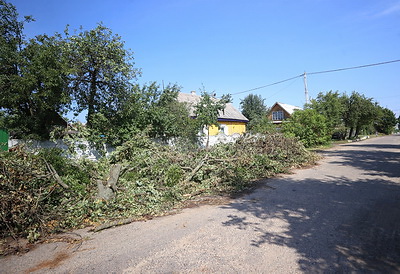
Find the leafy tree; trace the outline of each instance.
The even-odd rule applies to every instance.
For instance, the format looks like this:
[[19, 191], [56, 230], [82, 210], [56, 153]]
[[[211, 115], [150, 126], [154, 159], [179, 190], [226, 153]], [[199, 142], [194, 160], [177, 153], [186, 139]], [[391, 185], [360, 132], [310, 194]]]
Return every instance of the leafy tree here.
[[372, 98], [368, 98], [356, 92], [353, 92], [350, 97], [344, 95], [345, 105], [345, 110], [343, 118], [346, 126], [350, 129], [349, 138], [353, 137], [353, 133], [355, 133], [354, 136], [358, 136], [360, 134], [361, 130], [370, 127], [372, 125], [378, 114], [378, 109], [377, 104], [374, 103]]
[[[162, 90], [157, 83], [153, 82], [148, 85], [141, 86], [137, 84], [132, 85], [130, 92], [126, 94], [124, 100], [120, 101], [116, 112], [114, 111], [109, 112], [105, 111], [97, 113], [93, 116], [91, 131], [92, 137], [97, 141], [106, 141], [111, 144], [115, 145], [119, 145], [129, 140], [134, 136], [143, 132], [148, 136], [152, 138], [158, 138], [165, 141], [175, 137], [183, 138], [194, 142], [197, 131], [194, 124], [194, 120], [189, 117], [189, 113], [186, 105], [177, 101], [177, 97], [180, 87], [176, 85], [169, 85]], [[105, 138], [98, 138], [103, 135]]]
[[340, 95], [338, 91], [334, 92], [330, 91], [326, 93], [319, 93], [316, 99], [311, 100], [309, 107], [316, 110], [317, 112], [321, 114], [326, 118], [327, 124], [331, 134], [332, 134], [343, 125], [343, 119], [342, 119], [345, 108], [345, 103], [342, 96]]
[[18, 21], [18, 14], [14, 6], [3, 1], [0, 1], [1, 16], [0, 25], [2, 35], [0, 39], [1, 49], [0, 87], [2, 91], [0, 97], [0, 107], [5, 111], [4, 124], [15, 137], [46, 138], [54, 124], [65, 123], [59, 115], [69, 102], [69, 97], [66, 91], [66, 80], [61, 54], [60, 37], [56, 35], [52, 37], [41, 35], [26, 42], [22, 33], [24, 23], [30, 21], [31, 17], [26, 17], [24, 21]]
[[70, 87], [76, 103], [75, 111], [80, 112], [85, 109], [88, 109], [87, 120], [88, 127], [92, 126], [94, 113], [104, 111], [117, 111], [120, 101], [126, 98], [126, 93], [129, 89], [129, 81], [135, 78], [140, 71], [134, 68], [132, 52], [124, 48], [124, 43], [118, 35], [113, 34], [111, 30], [100, 23], [96, 28], [88, 31], [82, 31], [75, 35], [70, 36], [66, 29], [66, 37], [65, 52], [70, 65], [69, 69]]
[[290, 137], [298, 137], [301, 142], [307, 147], [325, 144], [330, 141], [330, 134], [328, 124], [325, 117], [313, 109], [307, 109], [294, 112], [292, 116], [284, 123], [282, 129], [285, 134]]
[[250, 132], [255, 133], [261, 133], [263, 134], [275, 132], [277, 131], [277, 128], [267, 116], [263, 116], [265, 117], [260, 117], [252, 120], [248, 123], [247, 127]]
[[242, 110], [242, 114], [248, 118], [250, 122], [255, 119], [262, 119], [267, 113], [267, 109], [265, 105], [264, 104], [265, 99], [264, 99], [259, 95], [248, 94], [250, 95], [246, 96], [242, 101], [241, 99], [240, 105]]
[[377, 131], [385, 134], [391, 134], [393, 131], [397, 123], [397, 120], [395, 116], [394, 112], [387, 108], [385, 108], [379, 107], [379, 110], [380, 114], [375, 124], [375, 127]]
[[249, 119], [249, 123], [247, 125], [247, 129], [252, 132], [257, 132], [264, 133], [273, 130], [273, 128], [270, 122], [267, 118], [267, 112], [268, 112], [267, 108], [264, 104], [264, 99], [259, 95], [250, 94], [244, 98], [240, 103], [243, 115]]
[[195, 109], [196, 120], [198, 124], [199, 129], [205, 128], [207, 132], [207, 138], [206, 147], [208, 150], [209, 144], [209, 130], [210, 126], [214, 125], [218, 125], [218, 116], [219, 112], [224, 110], [227, 103], [231, 102], [231, 98], [230, 95], [223, 95], [221, 99], [217, 99], [213, 98], [210, 94], [206, 92], [202, 92], [201, 100], [196, 104]]
[[19, 15], [15, 6], [3, 0], [0, 0], [0, 60], [1, 64], [0, 69], [1, 85], [2, 91], [6, 88], [10, 88], [13, 79], [7, 79], [7, 76], [18, 76], [19, 72], [20, 52], [22, 49], [24, 41], [24, 37], [23, 32], [24, 24], [33, 20], [32, 16], [25, 16], [23, 21], [18, 21], [18, 15]]
[[399, 131], [400, 129], [400, 114], [399, 117], [397, 119], [397, 124]]

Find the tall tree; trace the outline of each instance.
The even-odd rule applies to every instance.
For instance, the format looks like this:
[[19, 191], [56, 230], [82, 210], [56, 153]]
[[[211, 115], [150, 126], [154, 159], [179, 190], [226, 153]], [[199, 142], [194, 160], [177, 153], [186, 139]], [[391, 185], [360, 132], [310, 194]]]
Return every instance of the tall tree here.
[[358, 136], [363, 128], [371, 127], [378, 114], [377, 104], [374, 103], [372, 98], [368, 98], [363, 95], [358, 93], [354, 91], [349, 97], [345, 95], [343, 96], [346, 103], [345, 104], [344, 121], [346, 125], [350, 130], [349, 137], [351, 138], [355, 132], [354, 136]]
[[212, 96], [206, 92], [202, 92], [201, 100], [196, 104], [195, 109], [196, 120], [200, 129], [206, 128], [207, 134], [207, 138], [206, 147], [208, 150], [209, 144], [209, 130], [212, 125], [218, 125], [218, 116], [220, 112], [224, 110], [227, 103], [231, 102], [231, 98], [230, 95], [223, 95], [221, 99], [217, 99]]
[[264, 133], [273, 129], [270, 122], [267, 117], [267, 112], [268, 112], [267, 108], [264, 103], [265, 100], [259, 95], [250, 94], [240, 101], [240, 105], [242, 110], [242, 114], [248, 118], [249, 122], [247, 125], [247, 129], [252, 132], [257, 132]]
[[25, 16], [23, 21], [19, 21], [18, 17], [19, 15], [15, 6], [3, 0], [0, 0], [0, 63], [1, 61], [0, 72], [2, 89], [7, 88], [7, 84], [12, 84], [5, 81], [7, 80], [6, 76], [18, 75], [19, 71], [19, 65], [20, 59], [19, 54], [23, 47], [24, 39], [23, 30], [24, 24], [33, 20], [32, 16]]
[[264, 99], [259, 95], [248, 94], [242, 101], [241, 99], [240, 105], [242, 110], [242, 114], [248, 118], [250, 122], [251, 121], [255, 119], [262, 119], [267, 113], [267, 108], [264, 103], [265, 99]]
[[394, 130], [397, 123], [397, 120], [394, 112], [387, 108], [385, 108], [379, 107], [379, 114], [378, 118], [375, 123], [375, 127], [377, 131], [386, 134], [391, 134]]
[[66, 82], [61, 55], [60, 36], [51, 37], [44, 35], [38, 36], [26, 42], [23, 33], [23, 25], [32, 19], [27, 16], [24, 21], [18, 21], [18, 14], [14, 6], [0, 0], [0, 8], [1, 14], [0, 21], [1, 39], [0, 37], [1, 51], [0, 60], [1, 64], [0, 85], [1, 92], [0, 99], [0, 107], [5, 110], [5, 124], [15, 137], [46, 138], [54, 124], [65, 123], [59, 115], [69, 101], [69, 97], [66, 93]]
[[345, 108], [345, 102], [341, 96], [338, 91], [334, 92], [330, 91], [322, 94], [322, 92], [318, 94], [316, 99], [311, 100], [309, 107], [316, 110], [317, 112], [321, 114], [326, 118], [328, 127], [332, 135], [343, 123], [343, 119], [342, 119]]
[[116, 110], [120, 100], [122, 100], [129, 89], [129, 84], [132, 79], [135, 79], [139, 71], [132, 66], [134, 65], [132, 52], [124, 48], [124, 43], [119, 35], [113, 34], [111, 30], [100, 23], [96, 28], [88, 31], [81, 31], [80, 33], [70, 36], [66, 30], [67, 41], [65, 49], [70, 66], [69, 68], [70, 86], [76, 105], [75, 111], [79, 112], [86, 109], [88, 111], [87, 118], [89, 128], [92, 123], [92, 118], [95, 113], [103, 111], [105, 109], [112, 110]]
[[397, 119], [397, 127], [400, 131], [400, 114], [399, 117]]
[[17, 97], [19, 96], [16, 88], [19, 84], [21, 79], [21, 73], [20, 69], [22, 64], [21, 52], [23, 47], [24, 41], [23, 31], [24, 25], [27, 20], [19, 21], [18, 17], [18, 13], [15, 6], [2, 0], [0, 0], [0, 76], [0, 107], [7, 108], [7, 105]]
[[92, 131], [94, 136], [105, 135], [108, 143], [115, 145], [119, 145], [126, 141], [131, 139], [135, 134], [142, 132], [146, 132], [149, 137], [167, 140], [173, 137], [182, 137], [185, 139], [193, 139], [198, 130], [194, 126], [194, 120], [189, 117], [189, 112], [185, 105], [176, 101], [180, 87], [176, 85], [168, 85], [162, 89], [157, 83], [153, 82], [142, 86], [138, 84], [134, 84], [124, 100], [119, 101], [118, 111], [96, 113], [92, 121]]

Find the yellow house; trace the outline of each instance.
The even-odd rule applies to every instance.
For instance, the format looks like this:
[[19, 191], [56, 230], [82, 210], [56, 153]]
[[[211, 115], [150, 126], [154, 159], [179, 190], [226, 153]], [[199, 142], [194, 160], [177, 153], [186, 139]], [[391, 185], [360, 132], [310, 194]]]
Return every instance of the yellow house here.
[[[227, 103], [224, 111], [220, 111], [218, 117], [219, 129], [216, 125], [209, 127], [209, 135], [212, 136], [218, 135], [219, 133], [223, 133], [227, 135], [242, 134], [246, 132], [246, 125], [249, 120], [238, 110], [230, 103]], [[191, 117], [195, 118], [194, 110], [196, 104], [200, 101], [201, 97], [197, 95], [195, 91], [192, 91], [190, 94], [186, 93], [179, 93], [177, 98], [179, 102], [186, 103], [188, 104]]]

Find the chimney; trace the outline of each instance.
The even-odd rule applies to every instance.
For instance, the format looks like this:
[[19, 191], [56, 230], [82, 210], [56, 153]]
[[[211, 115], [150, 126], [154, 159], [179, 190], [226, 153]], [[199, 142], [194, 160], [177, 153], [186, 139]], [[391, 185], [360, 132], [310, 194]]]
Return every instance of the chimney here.
[[191, 91], [191, 93], [190, 91], [191, 95], [196, 95], [196, 91]]

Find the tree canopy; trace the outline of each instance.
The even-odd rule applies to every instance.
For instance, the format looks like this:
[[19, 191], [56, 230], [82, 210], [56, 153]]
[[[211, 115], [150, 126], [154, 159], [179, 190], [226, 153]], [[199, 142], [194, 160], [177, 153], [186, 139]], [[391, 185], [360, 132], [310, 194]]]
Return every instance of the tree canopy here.
[[117, 110], [119, 101], [125, 99], [125, 94], [129, 89], [130, 81], [136, 78], [139, 70], [134, 68], [133, 57], [132, 52], [124, 48], [124, 43], [119, 35], [113, 34], [110, 29], [99, 23], [96, 28], [88, 31], [82, 31], [77, 34], [70, 36], [67, 29], [66, 34], [66, 42], [64, 47], [66, 60], [69, 65], [68, 69], [69, 85], [73, 98], [76, 102], [76, 111], [79, 112], [87, 108], [87, 122], [90, 128], [92, 122], [92, 118], [95, 113], [107, 110]]
[[241, 99], [240, 105], [242, 110], [242, 114], [248, 118], [250, 122], [255, 119], [261, 119], [265, 116], [267, 115], [267, 108], [264, 103], [265, 99], [262, 98], [261, 95], [257, 95], [249, 94], [242, 101]]
[[354, 91], [350, 95], [330, 91], [326, 93], [319, 93], [316, 99], [312, 100], [310, 104], [307, 107], [315, 110], [326, 118], [330, 133], [341, 138], [353, 138], [358, 136], [361, 134], [370, 134], [375, 133], [375, 131], [386, 134], [390, 134], [393, 130], [395, 117], [393, 112], [380, 106], [373, 98], [369, 98], [364, 95]]
[[338, 91], [334, 92], [330, 91], [326, 93], [319, 93], [316, 99], [311, 100], [310, 106], [307, 106], [315, 110], [321, 114], [326, 118], [328, 127], [332, 135], [335, 130], [342, 125], [342, 118], [344, 110], [344, 103], [343, 98]]
[[0, 44], [1, 51], [0, 60], [0, 87], [1, 91], [0, 100], [0, 107], [5, 113], [4, 124], [16, 137], [28, 136], [36, 138], [46, 138], [53, 124], [65, 123], [59, 114], [63, 111], [70, 101], [66, 88], [66, 77], [63, 63], [59, 36], [40, 35], [26, 42], [23, 32], [24, 23], [31, 21], [31, 17], [26, 17], [24, 21], [18, 21], [18, 14], [14, 6], [0, 0], [0, 29], [1, 33]]
[[206, 92], [202, 92], [201, 100], [196, 104], [195, 109], [196, 120], [198, 125], [199, 129], [205, 128], [207, 132], [207, 139], [206, 146], [208, 149], [209, 141], [209, 130], [210, 126], [215, 125], [219, 126], [218, 122], [218, 118], [219, 112], [224, 110], [227, 103], [231, 102], [231, 98], [230, 95], [225, 95], [221, 97], [223, 98], [217, 99]]
[[329, 129], [327, 121], [324, 116], [313, 109], [307, 109], [305, 110], [299, 110], [294, 112], [287, 122], [283, 123], [283, 131], [287, 136], [294, 137], [298, 137], [303, 144], [307, 147], [326, 144], [330, 139]]
[[379, 112], [378, 117], [378, 118], [375, 123], [375, 127], [378, 132], [381, 132], [385, 134], [390, 134], [394, 132], [395, 127], [398, 122], [395, 116], [394, 112], [387, 108], [385, 108], [379, 107], [378, 112]]

